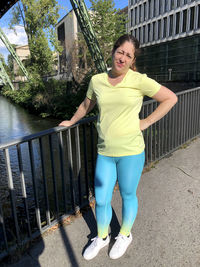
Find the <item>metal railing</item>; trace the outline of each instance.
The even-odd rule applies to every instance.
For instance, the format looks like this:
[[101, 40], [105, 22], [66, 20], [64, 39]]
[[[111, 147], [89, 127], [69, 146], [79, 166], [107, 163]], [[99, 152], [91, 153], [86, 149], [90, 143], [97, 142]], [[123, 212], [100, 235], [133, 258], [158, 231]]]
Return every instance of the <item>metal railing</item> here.
[[[85, 205], [87, 205], [94, 195], [93, 186], [93, 180], [95, 167], [96, 153], [97, 134], [94, 130], [96, 117], [91, 117], [83, 120], [79, 123], [69, 128], [58, 127], [54, 128], [16, 140], [7, 144], [0, 145], [0, 165], [1, 169], [0, 192], [0, 259], [7, 255], [18, 246], [30, 241], [54, 225], [62, 218], [75, 212]], [[145, 152], [146, 154], [146, 165], [160, 159], [178, 148], [189, 140], [200, 134], [200, 87], [178, 93], [178, 102], [168, 114], [162, 119], [143, 132], [146, 146]], [[142, 119], [147, 116], [159, 105], [153, 100], [144, 102], [140, 116]]]

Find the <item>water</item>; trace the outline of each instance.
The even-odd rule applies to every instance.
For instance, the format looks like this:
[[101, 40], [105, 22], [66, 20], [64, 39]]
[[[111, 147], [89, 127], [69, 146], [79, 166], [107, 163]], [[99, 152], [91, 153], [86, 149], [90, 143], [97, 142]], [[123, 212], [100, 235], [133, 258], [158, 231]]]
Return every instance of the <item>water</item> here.
[[[28, 135], [47, 129], [58, 126], [59, 121], [55, 119], [43, 119], [37, 116], [31, 114], [26, 110], [19, 106], [14, 104], [4, 97], [0, 95], [0, 144], [8, 143], [9, 142], [22, 137]], [[4, 155], [2, 150], [0, 153], [0, 203], [3, 210], [4, 220], [12, 221], [8, 219], [12, 217], [10, 197], [10, 192], [8, 189], [7, 175]], [[12, 175], [15, 193], [16, 201], [16, 207], [23, 209], [23, 205], [21, 185], [17, 152], [16, 147], [9, 149], [10, 160], [11, 162]], [[24, 172], [26, 186], [26, 190], [29, 207], [30, 211], [33, 206], [34, 206], [34, 202], [32, 178], [30, 168], [30, 161], [27, 144], [22, 144], [21, 147]], [[39, 147], [37, 143], [33, 148], [35, 167], [36, 176], [41, 178], [41, 163], [39, 153]], [[37, 179], [37, 187], [39, 195], [41, 195], [40, 192], [43, 188], [41, 179]]]
[[[0, 95], [0, 144], [6, 143], [15, 139], [57, 126], [59, 121], [55, 119], [43, 119], [29, 113], [24, 109], [12, 103], [4, 97]], [[35, 206], [32, 176], [30, 162], [30, 155], [27, 142], [21, 145], [23, 167], [28, 205], [30, 210], [34, 210]], [[10, 192], [8, 188], [6, 166], [3, 151], [0, 150], [0, 204], [2, 205], [5, 218], [6, 217], [11, 217], [12, 212], [11, 211]], [[41, 164], [41, 156], [40, 152], [39, 141], [35, 140], [33, 143], [34, 169], [35, 169], [36, 184], [41, 211], [45, 216], [44, 193], [44, 183]], [[19, 165], [16, 146], [13, 146], [9, 151], [14, 188], [16, 199], [16, 204], [17, 208], [24, 209], [20, 176]], [[54, 192], [50, 154], [48, 137], [43, 137], [42, 142], [44, 150], [44, 155], [45, 175], [47, 184], [50, 209], [53, 214], [55, 211]], [[60, 158], [57, 135], [55, 133], [52, 137], [53, 152], [54, 156], [56, 184], [57, 188], [59, 206], [60, 210], [63, 210], [64, 200], [62, 195], [63, 185], [62, 175], [60, 167]], [[66, 146], [66, 133], [63, 133], [63, 139], [65, 151], [63, 160], [64, 164], [63, 169], [65, 176], [65, 188], [67, 196], [67, 205], [71, 206], [70, 185], [69, 168], [69, 164]], [[88, 145], [88, 177], [92, 177], [91, 158], [90, 135], [88, 126], [86, 137], [87, 135]], [[83, 187], [83, 196], [85, 196], [85, 186], [84, 177], [85, 173], [83, 156], [81, 158], [81, 172]], [[73, 160], [73, 167], [76, 169], [75, 145], [73, 140], [72, 148]], [[81, 146], [81, 154], [83, 155], [83, 138], [80, 138]], [[77, 179], [74, 179], [76, 192], [78, 183]], [[72, 140], [74, 136], [72, 130]], [[77, 176], [75, 172], [75, 178]]]
[[13, 104], [9, 100], [2, 96], [0, 96], [0, 144], [6, 143], [14, 139], [38, 132], [46, 129], [54, 127], [58, 125], [59, 121], [54, 119], [43, 119], [37, 116], [31, 114], [26, 110], [23, 108]]

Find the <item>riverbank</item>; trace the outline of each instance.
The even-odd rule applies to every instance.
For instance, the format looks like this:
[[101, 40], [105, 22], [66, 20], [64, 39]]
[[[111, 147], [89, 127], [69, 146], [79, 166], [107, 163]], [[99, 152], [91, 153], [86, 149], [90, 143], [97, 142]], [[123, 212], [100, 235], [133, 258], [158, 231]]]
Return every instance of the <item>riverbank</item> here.
[[77, 83], [75, 80], [71, 81], [58, 80], [52, 79], [45, 81], [41, 80], [41, 81], [25, 83], [19, 83], [19, 90], [12, 91], [8, 85], [3, 87], [1, 94], [15, 103], [21, 106], [26, 109], [33, 114], [37, 115], [43, 118], [51, 117], [61, 119], [71, 118], [71, 117], [85, 97], [89, 82], [92, 75], [93, 74], [89, 74], [83, 79], [81, 83]]

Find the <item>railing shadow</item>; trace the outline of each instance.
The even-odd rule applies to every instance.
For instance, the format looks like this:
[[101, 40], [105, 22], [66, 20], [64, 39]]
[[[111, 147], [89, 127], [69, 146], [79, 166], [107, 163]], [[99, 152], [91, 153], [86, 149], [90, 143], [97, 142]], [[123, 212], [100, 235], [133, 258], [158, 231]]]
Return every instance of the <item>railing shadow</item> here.
[[76, 267], [80, 267], [80, 265], [79, 265], [73, 249], [73, 247], [69, 239], [64, 226], [62, 222], [60, 224], [59, 230], [61, 234], [66, 252], [71, 263], [71, 266]]

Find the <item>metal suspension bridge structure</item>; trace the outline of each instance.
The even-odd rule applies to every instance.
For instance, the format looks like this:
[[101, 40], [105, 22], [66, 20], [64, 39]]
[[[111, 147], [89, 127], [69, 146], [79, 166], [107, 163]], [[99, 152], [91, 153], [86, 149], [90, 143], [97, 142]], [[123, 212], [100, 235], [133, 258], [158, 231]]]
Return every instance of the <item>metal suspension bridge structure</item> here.
[[[8, 50], [24, 74], [27, 79], [29, 79], [29, 76], [27, 71], [20, 59], [18, 55], [16, 53], [13, 47], [10, 43], [8, 39], [1, 28], [0, 26], [0, 38], [5, 45]], [[14, 90], [14, 86], [13, 86], [11, 81], [6, 71], [3, 67], [3, 64], [1, 60], [0, 71], [0, 75], [4, 84], [9, 84], [12, 90]]]
[[[87, 44], [89, 51], [95, 64], [95, 66], [98, 72], [103, 72], [107, 70], [107, 68], [101, 50], [91, 23], [90, 20], [89, 14], [86, 6], [84, 0], [70, 0], [72, 6], [76, 15], [77, 19], [85, 40]], [[29, 75], [26, 69], [7, 38], [2, 29], [0, 27], [0, 38], [5, 45], [12, 56], [26, 77], [28, 79], [29, 79]], [[1, 60], [0, 61], [0, 79], [1, 77], [3, 83], [5, 84], [9, 84], [12, 90], [14, 90], [14, 87], [5, 69]]]
[[84, 0], [70, 0], [70, 1], [75, 13], [80, 27], [86, 42], [91, 55], [94, 61], [95, 65], [96, 68], [98, 72], [103, 72], [107, 70], [107, 68], [104, 60], [103, 55], [101, 52], [100, 47], [98, 42], [90, 20], [88, 11], [86, 6]]
[[0, 58], [0, 78], [2, 82], [4, 85], [9, 84], [9, 85], [13, 91], [14, 89], [14, 87], [4, 67], [3, 64], [2, 60]]

